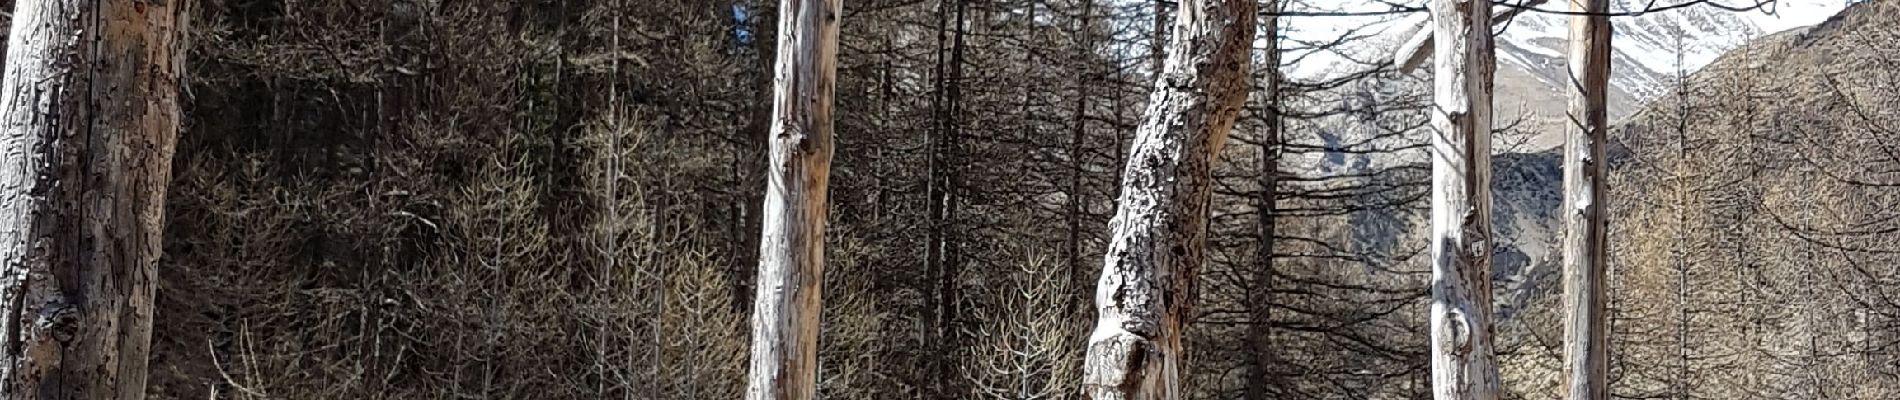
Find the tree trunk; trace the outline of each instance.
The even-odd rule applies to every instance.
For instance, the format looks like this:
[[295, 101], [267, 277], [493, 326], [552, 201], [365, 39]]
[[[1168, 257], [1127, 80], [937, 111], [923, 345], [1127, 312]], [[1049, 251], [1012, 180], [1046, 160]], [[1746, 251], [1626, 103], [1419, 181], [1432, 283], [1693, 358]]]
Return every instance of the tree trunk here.
[[[752, 190], [764, 185], [767, 166], [766, 150], [772, 112], [771, 96], [760, 95], [746, 105], [747, 123], [737, 130], [733, 141], [735, 156], [735, 180], [739, 185], [733, 196], [737, 212], [730, 216], [731, 231], [738, 236], [733, 239], [734, 255], [729, 273], [734, 312], [746, 312], [754, 289], [749, 277], [755, 276], [758, 263], [757, 251], [760, 245], [758, 233], [762, 228], [760, 209], [763, 201], [762, 193]], [[737, 0], [733, 2], [746, 10], [744, 25], [751, 40], [745, 44], [756, 56], [745, 71], [754, 76], [748, 89], [764, 95], [773, 89], [771, 72], [774, 67], [776, 42], [764, 38], [773, 38], [774, 31], [771, 0]]]
[[19, 1], [10, 36], [0, 108], [6, 132], [4, 169], [0, 173], [0, 218], [11, 224], [0, 231], [0, 255], [7, 264], [0, 285], [7, 297], [6, 358], [0, 365], [0, 392], [8, 399], [140, 399], [144, 397], [166, 190], [179, 122], [178, 84], [183, 72], [182, 32], [186, 31], [184, 2], [41, 0]]
[[1139, 127], [1123, 177], [1117, 212], [1111, 223], [1111, 240], [1097, 290], [1098, 321], [1089, 343], [1084, 368], [1084, 389], [1093, 399], [1181, 399], [1180, 379], [1183, 369], [1182, 330], [1192, 316], [1190, 306], [1195, 297], [1195, 274], [1203, 262], [1211, 183], [1210, 168], [1244, 104], [1249, 88], [1249, 55], [1256, 26], [1254, 0], [1187, 0], [1180, 2], [1166, 63], [1157, 81], [1143, 125]]
[[[1067, 272], [1064, 283], [1080, 288], [1083, 266], [1081, 244], [1082, 229], [1081, 223], [1085, 199], [1083, 179], [1087, 125], [1091, 83], [1095, 83], [1093, 56], [1095, 50], [1092, 23], [1094, 0], [1082, 0], [1077, 44], [1074, 62], [1077, 66], [1075, 73], [1075, 106], [1073, 110], [1070, 142], [1068, 148], [1070, 173], [1066, 201], [1067, 232], [1065, 238], [1065, 249]], [[1065, 293], [1063, 313], [1079, 313], [1081, 292]]]
[[1249, 293], [1250, 325], [1247, 342], [1249, 347], [1250, 372], [1246, 379], [1247, 384], [1246, 399], [1251, 400], [1264, 400], [1272, 398], [1270, 374], [1275, 348], [1272, 343], [1272, 285], [1274, 277], [1274, 254], [1277, 230], [1276, 219], [1279, 153], [1279, 144], [1282, 138], [1280, 115], [1279, 88], [1281, 79], [1278, 35], [1279, 17], [1274, 15], [1282, 9], [1280, 0], [1268, 0], [1262, 31], [1266, 33], [1262, 72], [1261, 93], [1263, 127], [1260, 140], [1259, 176], [1260, 190], [1256, 211], [1257, 215], [1258, 244], [1256, 256], [1258, 264]]
[[966, 45], [968, 8], [964, 0], [944, 0], [939, 2], [935, 75], [932, 109], [936, 114], [934, 130], [930, 132], [926, 142], [927, 162], [925, 193], [927, 230], [925, 255], [926, 292], [931, 294], [926, 305], [929, 315], [927, 337], [933, 347], [933, 357], [928, 358], [925, 370], [929, 390], [925, 393], [936, 398], [958, 398], [953, 383], [957, 370], [951, 361], [957, 351], [959, 288], [956, 283], [961, 267], [959, 228], [957, 221], [958, 191], [962, 184], [959, 167], [962, 109], [963, 58]]
[[[1607, 120], [1606, 107], [1607, 82], [1609, 75], [1611, 28], [1607, 15], [1578, 15], [1571, 17], [1569, 64], [1572, 88], [1569, 107], [1572, 125], [1566, 132], [1564, 159], [1564, 203], [1570, 210], [1564, 215], [1565, 231], [1563, 247], [1564, 305], [1566, 311], [1564, 337], [1565, 389], [1568, 400], [1608, 400], [1607, 377], [1606, 245], [1605, 202], [1607, 196], [1605, 150]], [[1571, 11], [1601, 14], [1608, 11], [1608, 0], [1571, 0]]]
[[840, 0], [784, 0], [780, 6], [777, 65], [774, 80], [774, 109], [771, 129], [758, 276], [751, 324], [753, 329], [747, 400], [807, 400], [815, 398], [815, 386], [825, 228], [827, 213], [827, 187], [832, 149], [832, 105], [835, 77]]
[[1430, 308], [1431, 358], [1434, 397], [1439, 400], [1467, 399], [1496, 400], [1499, 384], [1491, 334], [1490, 150], [1491, 94], [1494, 65], [1489, 4], [1473, 0], [1433, 0], [1430, 9], [1435, 31], [1434, 50], [1435, 77], [1432, 148], [1433, 179], [1431, 200], [1432, 286], [1432, 303]]

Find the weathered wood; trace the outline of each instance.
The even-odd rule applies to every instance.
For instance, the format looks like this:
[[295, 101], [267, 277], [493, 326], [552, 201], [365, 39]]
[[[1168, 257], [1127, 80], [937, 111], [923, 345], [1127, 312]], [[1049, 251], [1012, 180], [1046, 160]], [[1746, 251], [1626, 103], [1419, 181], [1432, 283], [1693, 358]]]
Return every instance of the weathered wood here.
[[0, 126], [4, 126], [4, 159], [0, 164], [0, 257], [6, 264], [0, 287], [6, 298], [6, 348], [0, 364], [0, 396], [9, 399], [140, 399], [144, 397], [165, 196], [179, 123], [178, 81], [182, 78], [186, 13], [182, 1], [83, 0], [22, 0], [16, 4], [0, 98]]
[[1563, 295], [1565, 311], [1564, 348], [1564, 389], [1568, 400], [1607, 400], [1609, 396], [1607, 385], [1606, 234], [1605, 208], [1607, 195], [1605, 151], [1607, 124], [1607, 95], [1610, 67], [1612, 26], [1607, 18], [1608, 0], [1570, 0], [1571, 11], [1599, 15], [1574, 15], [1570, 19], [1569, 67], [1571, 86], [1569, 112], [1572, 123], [1566, 131], [1564, 158], [1564, 186]]
[[1431, 358], [1434, 398], [1440, 400], [1496, 400], [1499, 382], [1492, 342], [1490, 184], [1490, 135], [1492, 78], [1495, 69], [1492, 38], [1489, 32], [1491, 9], [1483, 0], [1434, 0], [1429, 4], [1434, 32], [1434, 108], [1430, 116], [1433, 129], [1431, 140], [1433, 173], [1431, 201], [1432, 301], [1430, 308]]
[[835, 78], [840, 0], [783, 0], [780, 5], [778, 46], [774, 82], [774, 108], [769, 141], [767, 184], [764, 200], [760, 258], [751, 324], [752, 334], [747, 400], [809, 400], [815, 398], [815, 390], [825, 226], [828, 214], [827, 188], [832, 147], [832, 106]]
[[1117, 211], [1110, 225], [1111, 239], [1096, 295], [1099, 319], [1089, 342], [1084, 368], [1084, 390], [1092, 399], [1179, 399], [1182, 393], [1180, 377], [1183, 369], [1182, 331], [1191, 316], [1190, 307], [1195, 297], [1195, 275], [1203, 261], [1211, 185], [1210, 168], [1243, 106], [1249, 87], [1249, 55], [1256, 25], [1254, 0], [1183, 0], [1177, 11], [1167, 56], [1124, 169]]

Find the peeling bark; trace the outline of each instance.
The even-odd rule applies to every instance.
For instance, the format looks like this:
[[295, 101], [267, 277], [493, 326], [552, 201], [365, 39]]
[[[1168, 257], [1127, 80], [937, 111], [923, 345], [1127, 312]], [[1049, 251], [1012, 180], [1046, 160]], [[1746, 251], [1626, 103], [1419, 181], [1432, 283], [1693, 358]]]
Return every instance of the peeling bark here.
[[815, 398], [815, 390], [825, 226], [827, 215], [827, 188], [832, 147], [832, 106], [835, 78], [840, 0], [783, 0], [780, 6], [779, 44], [774, 79], [774, 110], [771, 121], [768, 180], [764, 200], [759, 269], [753, 308], [751, 353], [747, 400], [809, 400]]
[[164, 202], [179, 125], [179, 82], [183, 74], [185, 8], [182, 1], [124, 0], [29, 0], [17, 2], [9, 43], [0, 108], [5, 154], [0, 174], [0, 234], [0, 257], [6, 262], [0, 285], [7, 302], [5, 357], [0, 366], [0, 396], [9, 399], [143, 399], [145, 392]]
[[1088, 345], [1084, 368], [1084, 390], [1092, 399], [1180, 399], [1182, 392], [1183, 330], [1191, 317], [1196, 272], [1203, 263], [1211, 185], [1210, 168], [1240, 112], [1249, 89], [1249, 54], [1256, 29], [1254, 0], [1184, 0], [1177, 10], [1167, 57], [1154, 89], [1143, 124], [1138, 128], [1123, 175], [1117, 211], [1110, 225], [1111, 241], [1097, 288], [1098, 321]]
[[[1604, 211], [1607, 197], [1605, 152], [1607, 124], [1607, 84], [1610, 68], [1611, 25], [1604, 15], [1578, 15], [1571, 17], [1569, 64], [1571, 81], [1570, 116], [1572, 123], [1566, 133], [1564, 156], [1564, 224], [1563, 261], [1565, 322], [1564, 337], [1564, 389], [1568, 400], [1607, 400], [1607, 280], [1605, 249], [1607, 229]], [[1601, 14], [1608, 11], [1608, 0], [1570, 0], [1572, 11]]]
[[1492, 341], [1490, 185], [1490, 136], [1492, 78], [1495, 69], [1489, 3], [1476, 0], [1434, 0], [1429, 4], [1434, 31], [1434, 108], [1431, 116], [1433, 181], [1431, 194], [1432, 300], [1430, 311], [1431, 360], [1434, 398], [1441, 400], [1497, 400], [1499, 383]]

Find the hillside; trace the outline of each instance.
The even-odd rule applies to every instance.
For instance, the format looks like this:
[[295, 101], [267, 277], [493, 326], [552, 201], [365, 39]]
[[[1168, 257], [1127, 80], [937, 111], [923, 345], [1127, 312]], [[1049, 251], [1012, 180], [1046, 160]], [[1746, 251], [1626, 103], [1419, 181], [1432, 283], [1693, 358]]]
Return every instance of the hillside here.
[[[1888, 373], [1892, 360], [1865, 354], [1866, 350], [1892, 344], [1895, 316], [1847, 310], [1893, 295], [1880, 270], [1866, 266], [1890, 264], [1897, 244], [1877, 233], [1893, 229], [1895, 166], [1891, 145], [1900, 97], [1900, 61], [1900, 1], [1876, 1], [1860, 3], [1818, 26], [1771, 35], [1725, 55], [1694, 75], [1676, 95], [1664, 95], [1622, 122], [1612, 133], [1619, 154], [1612, 156], [1612, 268], [1618, 320], [1613, 337], [1619, 395], [1688, 392], [1714, 398], [1892, 398], [1899, 388], [1880, 385], [1869, 377]], [[1506, 379], [1530, 398], [1556, 398], [1540, 391], [1555, 387], [1559, 305], [1556, 266], [1544, 262], [1525, 274], [1532, 285], [1500, 286], [1501, 298], [1519, 299], [1529, 314], [1498, 329], [1520, 348], [1509, 359]], [[1540, 220], [1554, 230], [1557, 222], [1533, 206], [1531, 217], [1511, 218], [1510, 205], [1548, 205], [1543, 196], [1513, 197], [1506, 176], [1533, 176], [1559, 161], [1556, 153], [1542, 153], [1540, 163], [1499, 163], [1500, 233], [1507, 231], [1504, 221]], [[1554, 192], [1558, 180], [1537, 183]], [[1671, 367], [1692, 358], [1689, 369]]]
[[[1551, 271], [1529, 271], [1524, 268], [1556, 257], [1549, 247], [1558, 238], [1551, 209], [1560, 201], [1555, 190], [1562, 177], [1557, 149], [1561, 144], [1567, 89], [1560, 85], [1566, 73], [1563, 58], [1567, 22], [1561, 14], [1530, 12], [1521, 15], [1504, 28], [1499, 43], [1495, 92], [1495, 127], [1501, 134], [1494, 138], [1496, 206], [1494, 212], [1498, 275], [1507, 288], [1514, 288]], [[1819, 16], [1832, 15], [1843, 6], [1838, 1], [1786, 1], [1775, 6], [1773, 16], [1762, 11], [1736, 12], [1710, 7], [1689, 7], [1641, 16], [1616, 18], [1610, 105], [1612, 121], [1628, 118], [1647, 104], [1649, 109], [1671, 107], [1683, 86], [1672, 84], [1698, 68], [1728, 68], [1736, 59], [1787, 43], [1812, 28], [1798, 25], [1820, 22]], [[1318, 97], [1336, 99], [1348, 110], [1428, 97], [1429, 67], [1410, 75], [1349, 85]], [[1325, 117], [1312, 128], [1339, 136], [1333, 143], [1371, 142], [1366, 147], [1400, 147], [1416, 141], [1417, 134], [1391, 135], [1397, 129], [1422, 129], [1422, 125], [1391, 128], [1385, 120], [1348, 115]], [[1424, 158], [1423, 150], [1380, 154], [1341, 154], [1325, 159], [1308, 160], [1320, 169], [1362, 171], [1393, 165], [1414, 165]], [[1391, 221], [1391, 216], [1366, 214], [1357, 229], [1368, 232], [1407, 232], [1415, 222]], [[1400, 240], [1397, 235], [1361, 233], [1362, 239], [1378, 243]], [[1523, 307], [1521, 294], [1499, 298], [1506, 310]], [[1614, 5], [1617, 10], [1641, 9], [1647, 2], [1625, 0]], [[1382, 42], [1372, 41], [1357, 50], [1369, 55], [1384, 50]], [[1619, 143], [1613, 145], [1613, 158], [1629, 157], [1628, 148]]]

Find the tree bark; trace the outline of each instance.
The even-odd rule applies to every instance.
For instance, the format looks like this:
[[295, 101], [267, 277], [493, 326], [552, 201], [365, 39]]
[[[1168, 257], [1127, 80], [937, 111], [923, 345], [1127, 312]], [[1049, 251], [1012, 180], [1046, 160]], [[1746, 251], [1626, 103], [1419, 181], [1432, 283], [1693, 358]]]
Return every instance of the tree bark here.
[[774, 78], [774, 109], [770, 135], [769, 164], [764, 204], [759, 267], [751, 325], [752, 332], [747, 400], [807, 400], [815, 398], [816, 360], [820, 313], [829, 167], [832, 154], [832, 101], [834, 92], [840, 0], [783, 0], [780, 7], [777, 65]]
[[1182, 330], [1192, 317], [1190, 306], [1195, 297], [1195, 274], [1203, 262], [1211, 183], [1210, 168], [1244, 104], [1249, 88], [1249, 53], [1254, 35], [1256, 6], [1253, 0], [1187, 0], [1180, 2], [1168, 54], [1124, 170], [1118, 210], [1110, 225], [1111, 241], [1097, 289], [1098, 320], [1088, 346], [1084, 369], [1084, 390], [1093, 399], [1181, 399]]
[[1431, 200], [1432, 230], [1432, 301], [1430, 312], [1432, 376], [1434, 397], [1439, 400], [1467, 399], [1496, 400], [1499, 384], [1491, 334], [1490, 146], [1491, 96], [1494, 64], [1489, 3], [1476, 0], [1435, 0], [1429, 5], [1434, 27], [1434, 97], [1432, 150], [1433, 180]]
[[[1607, 81], [1609, 76], [1611, 25], [1604, 15], [1577, 15], [1571, 17], [1569, 64], [1572, 89], [1569, 106], [1572, 124], [1566, 132], [1564, 159], [1564, 203], [1567, 207], [1563, 248], [1564, 304], [1566, 311], [1564, 337], [1565, 391], [1569, 400], [1608, 400], [1607, 381], [1606, 238], [1605, 207], [1607, 194], [1605, 153], [1607, 118]], [[1608, 11], [1608, 0], [1571, 0], [1571, 11], [1601, 14]]]
[[166, 190], [179, 123], [178, 85], [183, 73], [185, 9], [181, 1], [79, 0], [27, 0], [16, 3], [0, 102], [0, 124], [4, 124], [5, 168], [0, 168], [0, 219], [10, 224], [0, 231], [0, 257], [6, 262], [0, 285], [7, 302], [5, 359], [0, 365], [0, 394], [9, 399], [140, 399], [144, 397]]
[[1277, 171], [1280, 159], [1279, 147], [1282, 137], [1280, 115], [1279, 89], [1282, 78], [1279, 68], [1281, 59], [1278, 38], [1279, 17], [1275, 14], [1283, 8], [1281, 0], [1267, 0], [1267, 11], [1261, 31], [1266, 32], [1261, 85], [1263, 122], [1260, 144], [1259, 172], [1260, 192], [1257, 202], [1257, 221], [1258, 244], [1256, 256], [1259, 264], [1255, 272], [1248, 303], [1251, 323], [1248, 336], [1250, 371], [1247, 381], [1246, 400], [1264, 400], [1272, 398], [1272, 382], [1270, 377], [1275, 348], [1272, 342], [1272, 285], [1275, 273], [1274, 256], [1277, 228]]

